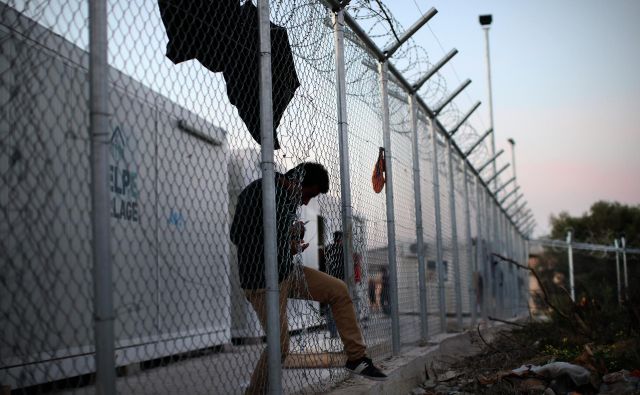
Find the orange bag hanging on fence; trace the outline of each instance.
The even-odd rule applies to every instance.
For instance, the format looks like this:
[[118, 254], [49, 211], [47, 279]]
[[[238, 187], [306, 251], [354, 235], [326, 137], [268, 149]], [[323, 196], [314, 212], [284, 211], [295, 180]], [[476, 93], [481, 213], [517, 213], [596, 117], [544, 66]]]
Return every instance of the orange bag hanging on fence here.
[[380, 193], [385, 185], [385, 165], [384, 148], [381, 147], [379, 150], [379, 155], [374, 168], [372, 176], [372, 182], [373, 188], [376, 193]]

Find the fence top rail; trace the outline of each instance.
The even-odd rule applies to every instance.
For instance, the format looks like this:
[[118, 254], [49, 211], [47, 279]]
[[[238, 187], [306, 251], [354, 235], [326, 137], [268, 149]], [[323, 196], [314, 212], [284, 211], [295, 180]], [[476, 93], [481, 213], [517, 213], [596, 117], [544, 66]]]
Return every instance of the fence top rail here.
[[[524, 233], [519, 228], [517, 224], [500, 203], [497, 197], [491, 190], [486, 182], [482, 178], [477, 170], [447, 130], [441, 123], [432, 109], [427, 104], [413, 89], [413, 85], [408, 82], [399, 70], [390, 62], [385, 54], [371, 39], [361, 26], [345, 11], [343, 11], [344, 21], [349, 27], [363, 43], [370, 52], [378, 61], [387, 63], [389, 72], [393, 75], [401, 87], [409, 95], [414, 95], [418, 104], [444, 136], [447, 139], [451, 141], [451, 145], [468, 166], [494, 202], [522, 237], [526, 237]], [[336, 0], [322, 0], [325, 6], [331, 10], [336, 11], [344, 7], [348, 2], [339, 2]]]
[[[606, 245], [593, 244], [587, 243], [577, 243], [573, 242], [569, 245], [574, 249], [595, 251], [610, 252], [623, 252], [633, 254], [640, 254], [640, 249], [634, 248], [625, 248]], [[533, 245], [545, 246], [549, 247], [568, 248], [569, 244], [567, 242], [562, 240], [544, 239], [530, 239], [529, 243]]]

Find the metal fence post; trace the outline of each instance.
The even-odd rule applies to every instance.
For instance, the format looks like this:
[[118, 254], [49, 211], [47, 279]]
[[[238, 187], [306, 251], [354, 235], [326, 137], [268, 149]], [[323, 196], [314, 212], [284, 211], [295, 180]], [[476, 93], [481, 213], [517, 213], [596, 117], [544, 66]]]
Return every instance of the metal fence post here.
[[90, 55], [89, 71], [90, 85], [90, 120], [91, 148], [92, 246], [94, 294], [94, 317], [96, 380], [96, 392], [100, 395], [111, 395], [116, 393], [115, 382], [115, 352], [113, 292], [110, 239], [109, 149], [110, 145], [109, 122], [109, 94], [108, 85], [109, 79], [108, 56], [107, 9], [106, 1], [89, 1]]
[[[523, 237], [522, 241], [523, 247], [523, 257], [525, 261], [525, 265], [529, 268], [529, 242], [527, 238]], [[531, 292], [530, 287], [530, 279], [528, 274], [527, 272], [527, 276], [525, 278], [525, 294], [527, 311], [529, 311], [530, 306], [529, 308], [530, 292]]]
[[570, 286], [570, 292], [571, 300], [575, 302], [574, 274], [573, 258], [572, 245], [572, 232], [568, 230], [566, 239], [568, 255], [569, 274]]
[[[512, 313], [512, 300], [513, 302], [512, 293], [512, 272], [512, 265], [508, 263], [505, 263], [505, 299], [505, 312], [507, 317], [511, 317]], [[502, 224], [502, 236], [504, 241], [503, 243], [504, 245], [503, 250], [507, 258], [512, 258], [510, 249], [509, 226], [509, 222], [505, 214], [501, 212]]]
[[473, 278], [473, 274], [476, 268], [473, 262], [472, 240], [471, 229], [471, 219], [469, 195], [468, 176], [468, 164], [463, 160], [464, 173], [463, 171], [464, 183], [465, 216], [466, 245], [467, 247], [466, 251], [467, 253], [467, 261], [469, 265], [469, 284], [468, 288], [469, 298], [469, 307], [471, 315], [471, 325], [475, 324], [477, 317], [476, 307], [474, 297], [476, 292]]
[[[522, 312], [523, 301], [522, 300], [523, 289], [522, 285], [523, 271], [517, 268], [516, 273], [517, 273], [516, 278], [517, 283], [516, 292], [516, 313], [519, 317]], [[514, 251], [514, 259], [523, 265], [525, 263], [521, 261], [522, 256], [522, 252], [520, 240], [520, 235], [518, 231], [514, 225], [513, 229]]]
[[623, 260], [623, 264], [624, 286], [624, 296], [625, 300], [629, 300], [628, 289], [628, 272], [627, 268], [626, 249], [626, 242], [625, 237], [621, 237], [621, 243]]
[[489, 227], [488, 232], [489, 237], [488, 250], [489, 255], [488, 258], [489, 271], [488, 286], [490, 292], [489, 299], [489, 313], [494, 316], [496, 315], [497, 311], [496, 301], [497, 297], [496, 278], [495, 277], [497, 270], [496, 264], [494, 264], [494, 259], [491, 254], [497, 246], [496, 228], [497, 224], [497, 219], [495, 215], [495, 208], [492, 203], [488, 189], [486, 192], [487, 209], [489, 214], [488, 223]]
[[[504, 292], [505, 288], [504, 267], [504, 263], [500, 263], [495, 265], [496, 269], [497, 279], [496, 283], [497, 287], [496, 296], [498, 306], [496, 307], [499, 309], [496, 314], [498, 316], [504, 318]], [[501, 219], [502, 218], [501, 213], [496, 203], [491, 199], [495, 217], [495, 228], [496, 238], [495, 236], [496, 243], [494, 251], [503, 252], [503, 241], [501, 235], [502, 222]]]
[[476, 201], [476, 266], [477, 280], [475, 284], [476, 290], [476, 301], [474, 305], [474, 310], [478, 309], [477, 303], [480, 298], [480, 313], [486, 322], [486, 310], [485, 305], [486, 301], [484, 291], [485, 293], [486, 279], [485, 262], [483, 254], [483, 248], [485, 235], [483, 230], [484, 226], [483, 221], [484, 217], [484, 213], [482, 201], [482, 192], [480, 183], [478, 178], [474, 178]]
[[[513, 318], [515, 311], [516, 290], [517, 286], [515, 278], [516, 271], [514, 266], [512, 264], [508, 264], [509, 282], [509, 293], [508, 297], [509, 307], [509, 316]], [[505, 215], [505, 236], [507, 245], [507, 249], [508, 257], [515, 260], [515, 255], [513, 249], [512, 225], [508, 218]]]
[[421, 184], [420, 173], [419, 154], [418, 143], [419, 145], [417, 119], [417, 110], [414, 93], [409, 96], [409, 102], [411, 117], [412, 136], [413, 172], [416, 226], [416, 237], [418, 265], [420, 309], [421, 329], [421, 341], [426, 342], [428, 335], [428, 320], [426, 274], [424, 255], [424, 239], [422, 215]]
[[392, 328], [392, 351], [395, 356], [400, 353], [400, 332], [398, 302], [396, 251], [394, 202], [393, 197], [393, 181], [392, 164], [393, 160], [391, 149], [390, 122], [388, 96], [388, 66], [387, 62], [379, 62], [379, 69], [382, 101], [383, 123], [383, 141], [385, 152], [385, 179], [387, 224], [388, 242], [388, 254], [390, 278], [390, 296]]
[[457, 226], [455, 189], [455, 184], [453, 160], [453, 151], [450, 138], [447, 141], [448, 152], [449, 188], [449, 197], [451, 224], [452, 246], [453, 261], [452, 264], [454, 272], [454, 281], [456, 308], [456, 320], [458, 329], [462, 329], [462, 304], [460, 266], [458, 250]]
[[618, 239], [614, 239], [614, 244], [616, 252], [616, 267], [617, 289], [617, 295], [619, 304], [623, 303], [622, 302], [621, 280], [620, 272], [619, 251], [619, 243]]
[[345, 279], [347, 284], [352, 298], [357, 306], [359, 305], [359, 297], [356, 289], [355, 282], [353, 259], [353, 224], [350, 182], [349, 155], [346, 92], [346, 76], [344, 60], [344, 11], [341, 9], [333, 14], [334, 22], [335, 54], [336, 68], [337, 113], [339, 142], [340, 170], [341, 198], [342, 203], [341, 207], [342, 229], [344, 236], [345, 234], [343, 247], [345, 251], [344, 255]]
[[260, 117], [261, 139], [262, 196], [263, 214], [264, 242], [265, 276], [266, 281], [267, 339], [268, 383], [270, 394], [282, 394], [281, 371], [280, 327], [279, 306], [279, 290], [277, 266], [276, 231], [275, 177], [273, 127], [271, 53], [269, 0], [258, 0], [258, 11], [260, 61]]
[[441, 332], [447, 332], [446, 317], [446, 311], [444, 281], [443, 254], [442, 227], [441, 219], [440, 202], [439, 176], [438, 161], [438, 146], [437, 137], [438, 133], [435, 124], [432, 119], [430, 133], [432, 144], [433, 155], [432, 162], [434, 203], [436, 228], [436, 268], [438, 280], [439, 313]]

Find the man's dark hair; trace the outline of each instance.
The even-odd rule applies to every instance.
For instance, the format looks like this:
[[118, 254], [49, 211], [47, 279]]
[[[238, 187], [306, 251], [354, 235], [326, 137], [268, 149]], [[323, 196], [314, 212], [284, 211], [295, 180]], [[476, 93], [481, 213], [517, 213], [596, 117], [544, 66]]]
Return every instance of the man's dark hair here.
[[303, 162], [286, 172], [287, 178], [293, 179], [299, 181], [303, 187], [318, 186], [321, 193], [327, 193], [329, 189], [329, 175], [325, 167], [321, 164], [313, 162]]
[[340, 240], [343, 238], [343, 232], [341, 231], [335, 231], [333, 234], [334, 239], [335, 241]]

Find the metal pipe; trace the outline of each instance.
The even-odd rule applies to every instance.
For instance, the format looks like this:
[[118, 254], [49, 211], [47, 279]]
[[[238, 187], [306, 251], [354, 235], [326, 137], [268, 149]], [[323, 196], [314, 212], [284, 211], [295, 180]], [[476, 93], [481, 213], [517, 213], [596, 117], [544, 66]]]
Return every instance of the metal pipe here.
[[503, 198], [503, 199], [499, 201], [499, 204], [502, 206], [506, 201], [507, 200], [517, 192], [520, 188], [520, 186], [518, 186], [516, 187], [504, 197]]
[[109, 124], [109, 92], [108, 83], [109, 77], [107, 19], [107, 5], [105, 0], [88, 1], [90, 34], [89, 51], [90, 113], [91, 154], [91, 208], [93, 277], [94, 297], [93, 303], [94, 315], [95, 355], [96, 377], [96, 394], [116, 394], [115, 379], [115, 350], [113, 293], [110, 236], [109, 154], [110, 141]]
[[517, 204], [520, 199], [525, 196], [522, 194], [518, 194], [515, 199], [505, 208], [505, 211], [508, 213], [511, 208], [516, 204]]
[[260, 54], [260, 119], [261, 141], [262, 195], [264, 242], [264, 254], [265, 268], [267, 328], [265, 328], [267, 337], [268, 386], [270, 394], [282, 394], [281, 376], [282, 372], [280, 340], [279, 294], [277, 255], [276, 226], [275, 180], [272, 97], [271, 41], [270, 37], [269, 0], [258, 0], [258, 19]]
[[510, 179], [501, 186], [495, 191], [493, 192], [495, 196], [496, 195], [500, 192], [510, 184], [515, 181], [515, 177], [513, 177]]
[[575, 302], [574, 274], [573, 258], [572, 245], [571, 246], [572, 240], [572, 232], [568, 230], [566, 239], [568, 254], [569, 275], [570, 285], [570, 296], [572, 301]]
[[385, 175], [386, 181], [385, 185], [386, 197], [387, 228], [388, 242], [388, 254], [390, 278], [390, 292], [392, 335], [392, 351], [394, 355], [400, 354], [400, 334], [398, 300], [396, 252], [395, 235], [395, 224], [392, 165], [393, 159], [391, 148], [390, 121], [387, 87], [388, 81], [388, 73], [387, 62], [380, 62], [379, 67], [380, 83], [382, 100], [383, 122], [383, 140], [385, 152]]
[[[483, 241], [484, 237], [482, 220], [484, 211], [483, 208], [481, 193], [482, 195], [481, 185], [478, 179], [475, 177], [474, 187], [475, 185], [476, 205], [476, 256], [475, 269], [477, 279], [474, 283], [474, 287], [475, 295], [473, 307], [477, 314], [478, 307], [480, 307], [480, 312], [485, 320], [486, 318], [484, 315], [484, 295], [480, 292], [484, 292], [484, 286], [480, 290], [478, 288], [482, 280], [482, 285], [484, 285], [484, 269]], [[473, 323], [475, 326], [475, 321]]]
[[526, 216], [521, 218], [521, 219], [517, 221], [517, 225], [521, 226], [522, 225], [529, 221], [532, 217], [533, 219], [533, 213], [531, 212], [529, 212]]
[[614, 242], [616, 258], [616, 267], [617, 289], [617, 295], [619, 304], [623, 304], [622, 303], [621, 280], [620, 275], [619, 248], [619, 244], [618, 239], [615, 239]]
[[[507, 288], [507, 283], [503, 265], [496, 265], [496, 271], [498, 273], [498, 281], [497, 283], [498, 287], [496, 295], [497, 295], [498, 311], [499, 316], [505, 318], [505, 313], [506, 305], [505, 307]], [[495, 227], [496, 235], [496, 246], [501, 255], [505, 255], [503, 228], [503, 218], [500, 211], [496, 209], [496, 229]]]
[[426, 275], [424, 253], [424, 233], [422, 215], [421, 180], [420, 176], [419, 145], [417, 119], [417, 111], [414, 93], [409, 96], [409, 104], [411, 117], [412, 139], [413, 172], [415, 211], [417, 256], [419, 272], [418, 276], [420, 304], [421, 342], [426, 343], [428, 336], [428, 316], [427, 293]]
[[504, 154], [504, 150], [500, 150], [499, 152], [494, 155], [481, 166], [479, 167], [478, 172], [480, 173], [490, 164], [495, 161], [503, 152]]
[[[520, 228], [524, 230], [528, 229], [530, 227], [535, 224], [535, 220], [532, 215], [532, 217], [530, 218], [521, 225]], [[526, 233], [525, 231], [524, 233]]]
[[442, 227], [441, 219], [440, 200], [439, 180], [437, 131], [436, 127], [432, 123], [430, 130], [430, 135], [432, 143], [433, 156], [432, 159], [432, 164], [434, 203], [435, 216], [436, 234], [436, 268], [438, 280], [439, 309], [440, 327], [442, 332], [447, 332], [446, 319], [446, 310], [444, 286], [444, 281]]
[[[487, 25], [483, 28], [485, 32], [486, 56], [487, 73], [488, 91], [490, 128], [494, 130], [494, 117], [493, 110], [492, 89], [491, 68], [490, 55], [489, 32], [489, 26], [491, 25]], [[495, 155], [496, 150], [495, 143], [495, 133], [491, 140], [492, 155]], [[494, 175], [496, 172], [496, 162], [493, 165]], [[494, 184], [494, 190], [496, 187]]]
[[527, 232], [524, 233], [529, 237], [533, 231], [533, 230], [537, 224], [536, 220], [535, 222], [534, 220], [528, 228], [527, 227]]
[[533, 212], [528, 207], [525, 211], [521, 211], [523, 210], [527, 203], [526, 201], [516, 210], [515, 210], [514, 214], [512, 217], [517, 225], [522, 225], [525, 220], [528, 220], [529, 217], [533, 216]]
[[526, 218], [533, 215], [531, 208], [526, 208], [526, 210], [522, 211], [525, 207], [527, 203], [527, 201], [526, 201], [518, 208], [519, 209], [514, 211], [513, 217], [516, 224], [522, 224], [522, 221]]
[[439, 12], [434, 8], [432, 8], [423, 15], [399, 38], [397, 42], [384, 49], [383, 52], [386, 56], [387, 59], [391, 58], [395, 52], [399, 49], [401, 45], [405, 42], [414, 34], [425, 24], [434, 16]]
[[507, 168], [511, 165], [507, 163], [487, 181], [487, 184], [489, 184], [493, 181], [496, 180], [499, 175], [507, 169]]
[[412, 87], [412, 92], [417, 92], [428, 79], [430, 78], [441, 68], [458, 53], [458, 49], [452, 49], [448, 54], [434, 65], [430, 70], [426, 72], [424, 76], [417, 81]]
[[356, 288], [353, 258], [353, 220], [351, 199], [349, 157], [348, 132], [346, 90], [346, 77], [344, 57], [344, 11], [341, 9], [333, 14], [336, 73], [336, 82], [338, 129], [339, 143], [341, 198], [341, 212], [343, 239], [345, 278], [351, 297], [357, 307], [359, 303], [359, 297]]
[[468, 157], [487, 136], [493, 132], [493, 129], [489, 129], [467, 150], [463, 156], [466, 158]]
[[461, 119], [458, 123], [449, 133], [450, 136], [453, 136], [459, 129], [468, 119], [477, 108], [482, 104], [479, 100]]
[[513, 138], [509, 138], [508, 141], [510, 143], [512, 156], [512, 165], [513, 177], [515, 180], [517, 176], [516, 174], [516, 170], [515, 151], [515, 141]]
[[626, 242], [625, 237], [621, 237], [621, 242], [623, 261], [624, 286], [624, 294], [625, 300], [629, 300], [628, 291], [628, 272], [627, 268], [626, 249]]
[[491, 204], [488, 188], [485, 191], [486, 228], [487, 242], [486, 247], [487, 251], [486, 255], [487, 275], [485, 279], [486, 289], [487, 294], [486, 297], [486, 309], [488, 315], [493, 315], [493, 309], [494, 305], [493, 297], [494, 285], [493, 276], [494, 270], [493, 259], [490, 254], [493, 250], [495, 242], [494, 224], [495, 220], [493, 213], [493, 208]]
[[437, 115], [465, 88], [471, 83], [471, 79], [467, 79], [457, 88], [433, 110], [436, 115]]
[[462, 318], [462, 303], [460, 266], [458, 250], [457, 225], [455, 189], [455, 178], [453, 173], [454, 169], [453, 162], [453, 150], [451, 144], [451, 139], [448, 140], [448, 159], [449, 197], [451, 229], [451, 235], [453, 260], [452, 264], [454, 272], [454, 283], [456, 306], [456, 314], [457, 326], [460, 331], [463, 327]]
[[472, 241], [471, 230], [471, 216], [469, 196], [468, 177], [468, 165], [463, 161], [462, 165], [464, 168], [464, 190], [465, 210], [464, 214], [465, 220], [466, 244], [467, 260], [469, 267], [468, 273], [469, 275], [468, 281], [469, 286], [468, 287], [469, 307], [471, 315], [471, 326], [475, 325], [477, 313], [474, 299], [475, 291], [473, 284], [473, 272], [474, 274], [473, 259]]

